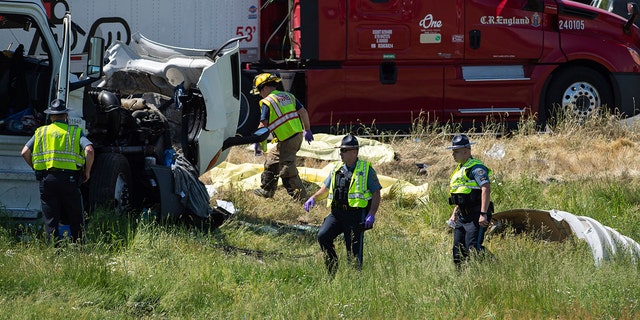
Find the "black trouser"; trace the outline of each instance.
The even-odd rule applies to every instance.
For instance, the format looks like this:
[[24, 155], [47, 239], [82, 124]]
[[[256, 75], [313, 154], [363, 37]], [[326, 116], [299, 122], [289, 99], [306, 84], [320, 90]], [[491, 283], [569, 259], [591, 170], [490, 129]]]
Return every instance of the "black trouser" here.
[[[471, 251], [480, 252], [485, 251], [483, 244], [486, 228], [479, 226], [479, 219], [481, 210], [480, 205], [471, 207], [463, 208], [457, 212], [456, 224], [454, 230], [453, 257], [454, 264], [459, 267], [462, 262], [467, 259]], [[492, 203], [486, 217], [490, 221], [493, 209]]]
[[319, 230], [317, 238], [320, 246], [325, 255], [325, 263], [329, 273], [333, 275], [337, 271], [338, 263], [338, 257], [334, 245], [335, 238], [342, 234], [344, 235], [345, 244], [347, 252], [350, 256], [358, 259], [358, 266], [361, 267], [363, 230], [362, 224], [364, 220], [364, 215], [365, 209], [355, 209], [345, 210], [332, 209], [332, 212], [324, 220], [322, 225]]
[[50, 241], [51, 236], [60, 237], [58, 227], [60, 223], [69, 225], [72, 240], [76, 240], [81, 238], [84, 224], [82, 194], [79, 187], [82, 182], [82, 177], [80, 172], [66, 171], [48, 171], [46, 172], [38, 172], [41, 177], [40, 184], [41, 202], [43, 214], [43, 220], [46, 228], [47, 240]]

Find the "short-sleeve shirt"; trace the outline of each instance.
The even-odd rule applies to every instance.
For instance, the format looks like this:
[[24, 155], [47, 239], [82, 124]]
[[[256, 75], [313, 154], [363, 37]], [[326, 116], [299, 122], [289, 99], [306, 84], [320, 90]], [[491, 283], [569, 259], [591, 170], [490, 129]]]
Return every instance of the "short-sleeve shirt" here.
[[[83, 132], [81, 132], [80, 144], [81, 150], [84, 150], [88, 145], [92, 145], [93, 144], [86, 136], [85, 137]], [[25, 145], [28, 148], [32, 151], [35, 143], [35, 135], [29, 139]], [[65, 123], [62, 121], [53, 121], [56, 122], [61, 122]]]
[[488, 170], [487, 167], [481, 164], [480, 164], [473, 166], [470, 170], [468, 176], [476, 181], [479, 187], [480, 186], [490, 182], [488, 174]]
[[[260, 121], [268, 121], [270, 114], [270, 110], [267, 104], [262, 104], [261, 114]], [[296, 111], [302, 109], [300, 108], [304, 108], [304, 106], [296, 97], [296, 108], [295, 106]]]

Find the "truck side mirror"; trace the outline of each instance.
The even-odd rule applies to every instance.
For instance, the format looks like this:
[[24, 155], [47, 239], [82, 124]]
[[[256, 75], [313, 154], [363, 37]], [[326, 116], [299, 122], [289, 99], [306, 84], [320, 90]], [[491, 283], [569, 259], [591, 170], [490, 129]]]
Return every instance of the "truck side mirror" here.
[[86, 76], [91, 79], [97, 79], [101, 78], [103, 74], [104, 60], [104, 47], [105, 39], [98, 37], [92, 37], [90, 40], [90, 46], [88, 54], [88, 61], [87, 65]]
[[628, 13], [630, 16], [626, 23], [625, 23], [623, 27], [623, 32], [624, 30], [625, 34], [629, 34], [632, 26], [636, 19], [640, 10], [637, 4], [633, 2], [629, 2], [628, 4], [627, 2], [627, 9]]

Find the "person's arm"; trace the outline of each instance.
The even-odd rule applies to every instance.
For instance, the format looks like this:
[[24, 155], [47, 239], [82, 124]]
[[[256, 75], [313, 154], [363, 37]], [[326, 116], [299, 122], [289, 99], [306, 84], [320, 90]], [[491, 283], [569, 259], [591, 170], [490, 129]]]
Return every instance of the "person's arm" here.
[[455, 223], [456, 219], [456, 213], [458, 209], [458, 205], [455, 205], [452, 212], [451, 216], [449, 220], [454, 221]]
[[370, 207], [368, 214], [373, 216], [375, 217], [379, 207], [381, 199], [381, 193], [379, 189], [372, 194], [372, 198], [370, 201], [371, 206]]
[[84, 150], [85, 154], [85, 159], [84, 178], [83, 183], [86, 183], [90, 178], [91, 169], [94, 161], [95, 156], [93, 146], [91, 145], [87, 145]]
[[481, 189], [481, 212], [485, 214], [480, 214], [479, 223], [482, 227], [487, 226], [489, 222], [487, 213], [488, 213], [489, 208], [490, 204], [490, 183], [487, 182], [480, 187]]
[[24, 146], [21, 152], [21, 155], [26, 163], [33, 169], [32, 155], [32, 151], [31, 150], [28, 146]]
[[313, 194], [310, 198], [314, 198], [316, 200], [322, 200], [326, 198], [328, 194], [329, 189], [327, 188], [325, 184], [322, 184], [321, 188]]
[[300, 117], [301, 121], [303, 125], [303, 129], [306, 130], [311, 130], [311, 127], [308, 113], [306, 109], [306, 108], [303, 107], [299, 109], [298, 108], [297, 112]]
[[267, 104], [261, 101], [260, 102], [260, 111], [261, 109], [259, 124], [258, 128], [267, 127], [268, 127], [269, 121], [270, 110]]

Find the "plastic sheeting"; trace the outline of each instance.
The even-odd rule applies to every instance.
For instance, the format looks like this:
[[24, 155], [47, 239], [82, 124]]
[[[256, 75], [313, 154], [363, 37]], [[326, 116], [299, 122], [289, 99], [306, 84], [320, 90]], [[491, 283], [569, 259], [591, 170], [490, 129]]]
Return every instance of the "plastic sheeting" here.
[[630, 254], [635, 262], [640, 256], [640, 244], [628, 237], [621, 234], [617, 231], [589, 217], [583, 216], [577, 216], [571, 213], [558, 210], [514, 209], [493, 214], [494, 226], [491, 230], [504, 223], [510, 225], [518, 231], [525, 231], [538, 230], [551, 241], [562, 241], [573, 235], [587, 242], [591, 250], [596, 265], [600, 265], [602, 261], [611, 260], [617, 253], [624, 252]]
[[[203, 175], [204, 178], [210, 180], [209, 189], [213, 188], [218, 191], [226, 191], [237, 190], [246, 191], [255, 189], [260, 187], [260, 175], [263, 170], [263, 164], [257, 164], [248, 163], [240, 164], [233, 164], [228, 162], [224, 162]], [[423, 202], [427, 200], [428, 183], [417, 186], [405, 181], [378, 174], [379, 180], [382, 186], [381, 195], [383, 198], [396, 197], [401, 197], [404, 199]], [[320, 169], [303, 167], [298, 167], [299, 172], [301, 179], [313, 183], [320, 186], [333, 169], [333, 164], [329, 164]]]
[[[240, 190], [245, 191], [252, 190], [260, 187], [260, 175], [263, 170], [263, 165], [250, 163], [235, 164], [224, 162], [203, 175], [205, 181], [208, 180], [212, 182], [207, 186], [210, 195], [220, 191]], [[311, 143], [303, 142], [297, 156], [312, 158], [329, 161], [340, 161], [338, 148], [344, 135], [334, 135], [318, 133], [314, 135], [314, 139]], [[380, 193], [383, 198], [398, 197], [410, 201], [423, 202], [427, 200], [428, 183], [417, 186], [405, 181], [378, 174], [378, 177], [383, 188]], [[372, 162], [375, 170], [375, 165], [393, 161], [395, 153], [391, 146], [375, 140], [357, 137], [360, 145], [359, 158]], [[333, 167], [332, 163], [320, 169], [303, 167], [298, 167], [301, 179], [320, 186], [331, 171]], [[268, 151], [277, 144], [268, 143]], [[249, 145], [246, 150], [253, 152], [253, 145]]]
[[[338, 145], [339, 146], [344, 135], [334, 135], [318, 133], [314, 135], [314, 139], [311, 143], [303, 142], [297, 156], [329, 161], [340, 161]], [[391, 146], [375, 140], [359, 137], [357, 137], [360, 146], [359, 155], [361, 159], [369, 161], [374, 165], [393, 161], [395, 153]], [[267, 148], [269, 150], [277, 145], [273, 143], [268, 143]], [[246, 149], [253, 151], [253, 144]]]

